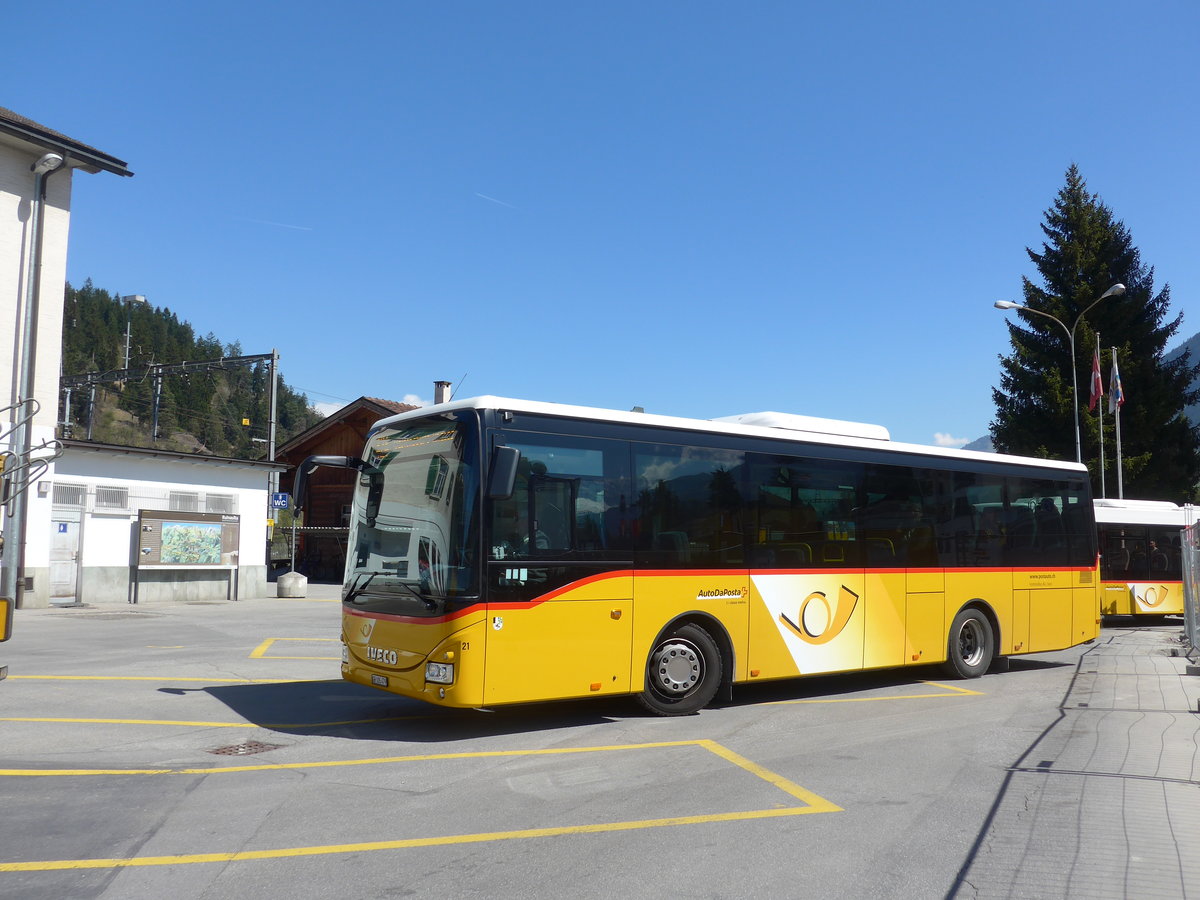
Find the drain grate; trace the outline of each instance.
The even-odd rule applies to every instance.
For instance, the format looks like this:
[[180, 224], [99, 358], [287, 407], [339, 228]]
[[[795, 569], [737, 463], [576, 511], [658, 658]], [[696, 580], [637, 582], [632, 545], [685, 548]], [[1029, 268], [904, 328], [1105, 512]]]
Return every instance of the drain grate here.
[[270, 744], [256, 741], [248, 741], [242, 743], [214, 749], [207, 752], [217, 755], [243, 756], [256, 754], [280, 748], [285, 745]]

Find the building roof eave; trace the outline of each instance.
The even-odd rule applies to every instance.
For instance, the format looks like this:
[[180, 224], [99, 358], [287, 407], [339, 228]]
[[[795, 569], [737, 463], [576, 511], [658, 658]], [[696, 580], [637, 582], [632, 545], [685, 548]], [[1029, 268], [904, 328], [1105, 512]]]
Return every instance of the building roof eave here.
[[359, 410], [367, 410], [377, 415], [376, 421], [407, 411], [419, 408], [412, 405], [362, 396], [330, 414], [306, 430], [292, 437], [277, 448], [276, 455], [282, 455], [307, 442], [341, 423], [346, 417]]
[[65, 450], [69, 450], [166, 459], [188, 463], [243, 467], [283, 472], [289, 468], [288, 464], [263, 460], [249, 460], [230, 457], [213, 456], [150, 448], [144, 448], [69, 439], [63, 439], [61, 442]]
[[62, 153], [70, 165], [91, 173], [106, 171], [121, 176], [130, 177], [134, 174], [127, 166], [126, 162], [113, 156], [39, 124], [4, 107], [0, 107], [0, 135], [5, 135], [43, 150]]

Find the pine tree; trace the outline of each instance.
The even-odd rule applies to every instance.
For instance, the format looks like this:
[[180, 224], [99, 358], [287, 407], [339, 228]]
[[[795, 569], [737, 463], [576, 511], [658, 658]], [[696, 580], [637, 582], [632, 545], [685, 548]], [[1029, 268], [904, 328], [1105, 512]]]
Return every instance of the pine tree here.
[[[1104, 428], [1105, 494], [1117, 496], [1114, 417], [1107, 410], [1107, 396], [1098, 404], [1104, 418], [1089, 410], [1092, 363], [1099, 332], [1104, 389], [1107, 393], [1111, 361], [1110, 347], [1115, 347], [1126, 400], [1120, 411], [1124, 497], [1191, 501], [1200, 475], [1200, 438], [1183, 413], [1200, 395], [1192, 386], [1199, 370], [1186, 352], [1170, 362], [1163, 360], [1166, 344], [1181, 326], [1182, 313], [1169, 320], [1170, 286], [1155, 292], [1153, 268], [1144, 267], [1126, 226], [1092, 193], [1073, 164], [1041, 227], [1046, 239], [1040, 252], [1025, 248], [1041, 277], [1041, 287], [1023, 277], [1024, 306], [1038, 313], [1020, 311], [1008, 324], [1013, 354], [1001, 357], [1000, 388], [992, 390], [997, 412], [990, 431], [998, 451], [1070, 460], [1075, 460], [1075, 408], [1079, 411], [1082, 457], [1092, 474], [1094, 493], [1100, 497], [1100, 421]], [[1126, 292], [1097, 301], [1112, 285], [1125, 284]], [[1079, 394], [1072, 398], [1072, 371], [1068, 366], [1074, 364]], [[1075, 354], [1071, 359], [1069, 333], [1073, 328]]]
[[[265, 444], [251, 439], [266, 433], [269, 415], [267, 370], [260, 362], [252, 371], [245, 368], [196, 372], [162, 377], [160, 386], [158, 441], [151, 436], [156, 379], [147, 373], [118, 383], [103, 382], [95, 392], [96, 402], [89, 430], [89, 390], [80, 387], [71, 398], [69, 434], [80, 439], [90, 434], [98, 441], [258, 459], [265, 455]], [[213, 333], [198, 338], [191, 325], [167, 308], [122, 303], [119, 293], [97, 289], [89, 279], [80, 289], [65, 286], [62, 370], [64, 374], [109, 373], [124, 367], [126, 325], [131, 332], [130, 368], [244, 355], [239, 341], [225, 346]], [[280, 376], [277, 386], [277, 445], [314, 424], [322, 417], [309, 406], [306, 397], [290, 388]], [[248, 414], [260, 428], [253, 434], [240, 423]]]

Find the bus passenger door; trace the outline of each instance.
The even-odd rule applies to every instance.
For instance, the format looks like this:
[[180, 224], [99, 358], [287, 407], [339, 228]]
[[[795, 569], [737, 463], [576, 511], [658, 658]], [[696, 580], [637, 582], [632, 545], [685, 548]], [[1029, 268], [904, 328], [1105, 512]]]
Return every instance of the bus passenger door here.
[[1025, 652], [1039, 652], [1067, 648], [1075, 643], [1073, 573], [1052, 571], [1019, 571], [1014, 574], [1014, 595], [1024, 591], [1029, 598], [1029, 642]]
[[620, 544], [623, 507], [628, 497], [629, 450], [625, 442], [575, 435], [512, 432], [493, 434], [497, 446], [517, 451], [511, 483], [494, 486], [488, 529], [484, 703], [492, 704], [629, 693], [633, 626], [633, 581], [628, 548]]
[[609, 576], [575, 567], [530, 565], [489, 565], [490, 599], [487, 607], [485, 705], [626, 693], [630, 690], [631, 649], [633, 622], [633, 578], [627, 571]]

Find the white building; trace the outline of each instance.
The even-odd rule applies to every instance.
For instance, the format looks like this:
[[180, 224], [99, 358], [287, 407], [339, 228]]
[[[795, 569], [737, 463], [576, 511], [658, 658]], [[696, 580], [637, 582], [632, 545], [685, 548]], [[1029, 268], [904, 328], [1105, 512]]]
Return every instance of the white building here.
[[[72, 180], [76, 171], [132, 176], [124, 162], [0, 106], [0, 452], [12, 491], [3, 507], [3, 566], [0, 570], [0, 607], [43, 607], [52, 603], [226, 597], [235, 583], [240, 596], [260, 595], [265, 585], [269, 473], [285, 468], [277, 464], [56, 440], [64, 299]], [[230, 519], [220, 541], [237, 534], [237, 548], [221, 546], [220, 561], [192, 567], [180, 560], [151, 566], [138, 525], [144, 511], [178, 512], [181, 520], [195, 522], [208, 512]]]
[[[50, 505], [50, 524], [46, 537], [48, 559], [47, 600], [53, 604], [130, 602], [265, 596], [269, 473], [285, 470], [283, 464], [66, 440], [63, 456], [56, 461], [53, 478], [41, 478], [34, 491]], [[202, 561], [165, 560], [151, 555], [143, 528], [164, 520], [196, 521], [206, 518], [237, 537], [219, 558]]]

